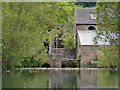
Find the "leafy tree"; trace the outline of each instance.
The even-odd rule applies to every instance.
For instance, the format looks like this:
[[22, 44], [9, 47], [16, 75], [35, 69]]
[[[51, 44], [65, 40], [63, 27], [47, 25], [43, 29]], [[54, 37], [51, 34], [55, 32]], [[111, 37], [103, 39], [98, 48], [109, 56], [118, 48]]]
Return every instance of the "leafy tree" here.
[[[97, 20], [96, 20], [98, 24], [98, 30], [96, 40], [101, 39], [99, 38], [103, 38], [100, 36], [104, 35], [105, 39], [103, 40], [106, 41], [108, 40], [110, 43], [110, 45], [106, 46], [99, 46], [98, 53], [98, 66], [101, 67], [118, 67], [118, 61], [120, 61], [120, 60], [118, 56], [118, 51], [119, 47], [118, 43], [119, 41], [118, 34], [119, 36], [118, 19], [119, 14], [118, 11], [119, 13], [118, 3], [116, 2], [98, 2], [96, 8]], [[113, 37], [111, 33], [115, 34], [114, 35], [114, 37]], [[103, 30], [106, 33], [104, 34], [103, 35]]]
[[[20, 62], [23, 62], [25, 57], [33, 57], [35, 61], [36, 60], [41, 60], [41, 62], [44, 62], [44, 60], [48, 60], [47, 56], [46, 58], [46, 53], [47, 51], [45, 47], [44, 48], [44, 43], [47, 39], [49, 43], [50, 41], [50, 40], [56, 36], [59, 32], [59, 30], [57, 30], [67, 18], [65, 18], [69, 16], [67, 10], [63, 8], [66, 6], [66, 3], [58, 3], [54, 2], [52, 3], [50, 2], [46, 3], [42, 2], [38, 3], [20, 2], [3, 2], [2, 5], [2, 11], [3, 15], [2, 24], [2, 47], [3, 53], [2, 51], [3, 68], [11, 68], [17, 66], [15, 65], [19, 65], [20, 67]], [[29, 63], [27, 63], [28, 65], [29, 67]], [[43, 59], [38, 59], [41, 58]]]
[[117, 68], [118, 66], [118, 61], [119, 59], [118, 54], [118, 50], [117, 52], [118, 48], [119, 47], [113, 46], [107, 46], [103, 45], [105, 46], [101, 46], [98, 51], [98, 62], [97, 60], [98, 64], [97, 62], [99, 68], [100, 67], [106, 67]]
[[75, 2], [75, 5], [79, 6], [83, 6], [83, 8], [90, 7], [95, 7], [96, 6], [96, 2]]
[[75, 48], [74, 40], [73, 35], [73, 29], [72, 31], [73, 27], [73, 19], [71, 18], [69, 18], [67, 23], [66, 21], [64, 25], [65, 27], [64, 33], [62, 37], [64, 47], [67, 48], [71, 49], [71, 51], [74, 47]]
[[[47, 49], [44, 45], [45, 42], [50, 43], [53, 38], [57, 36], [60, 32], [61, 31], [57, 29], [60, 28], [64, 23], [65, 29], [63, 39], [65, 47], [70, 47], [68, 48], [72, 49], [74, 48], [72, 28], [74, 11], [74, 7], [78, 7], [78, 5], [75, 5], [75, 3], [57, 2], [42, 2], [38, 3], [22, 2], [3, 2], [2, 5], [2, 51], [3, 68], [9, 68], [25, 66], [23, 65], [26, 64], [26, 66], [30, 66], [30, 67], [34, 65], [37, 66], [35, 63], [39, 63], [40, 64], [49, 59], [46, 56]], [[81, 6], [79, 5], [79, 7], [83, 7], [81, 4]]]
[[73, 33], [73, 20], [74, 12], [74, 8], [78, 6], [75, 5], [75, 3], [67, 3], [67, 7], [66, 7], [69, 12], [68, 11], [69, 15], [69, 16], [67, 20], [64, 24], [64, 28], [63, 33], [64, 31], [62, 38], [64, 47], [67, 48], [71, 49], [71, 50], [75, 48], [74, 40]]

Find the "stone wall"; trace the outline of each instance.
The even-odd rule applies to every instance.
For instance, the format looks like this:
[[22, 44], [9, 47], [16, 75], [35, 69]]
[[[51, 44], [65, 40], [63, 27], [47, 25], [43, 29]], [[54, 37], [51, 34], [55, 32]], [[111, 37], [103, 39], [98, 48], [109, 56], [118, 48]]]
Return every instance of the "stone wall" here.
[[81, 60], [81, 67], [96, 67], [96, 65], [95, 61], [97, 57], [97, 48], [92, 46], [80, 46]]
[[63, 60], [64, 61], [75, 60], [76, 58], [76, 51], [75, 50], [77, 49], [69, 50], [71, 49], [59, 48], [54, 48], [51, 50], [51, 54], [49, 54], [47, 55], [49, 59], [49, 61], [47, 62], [45, 62], [51, 65], [51, 67], [59, 67], [59, 69], [62, 65]]
[[61, 58], [70, 58], [75, 59], [76, 58], [75, 49], [72, 50], [63, 48], [53, 48], [52, 50], [52, 54], [56, 54], [62, 56]]

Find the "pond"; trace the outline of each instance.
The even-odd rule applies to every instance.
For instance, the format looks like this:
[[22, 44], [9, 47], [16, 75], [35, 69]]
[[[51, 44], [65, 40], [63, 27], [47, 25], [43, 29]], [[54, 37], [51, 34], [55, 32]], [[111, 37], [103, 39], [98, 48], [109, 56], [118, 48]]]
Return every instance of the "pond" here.
[[112, 70], [106, 70], [100, 69], [94, 70], [83, 69], [79, 70], [22, 70], [18, 71], [4, 72], [2, 75], [2, 87], [5, 88], [118, 88], [118, 75], [118, 71]]

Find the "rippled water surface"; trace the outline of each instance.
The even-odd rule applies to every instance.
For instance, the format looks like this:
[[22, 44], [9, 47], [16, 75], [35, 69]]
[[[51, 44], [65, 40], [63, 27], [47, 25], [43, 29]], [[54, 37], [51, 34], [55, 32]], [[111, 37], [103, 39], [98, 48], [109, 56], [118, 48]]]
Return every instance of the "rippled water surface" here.
[[26, 70], [18, 71], [4, 72], [2, 75], [2, 84], [3, 88], [96, 88], [117, 88], [118, 86], [118, 75], [118, 71], [108, 70], [91, 70], [84, 69], [80, 70]]

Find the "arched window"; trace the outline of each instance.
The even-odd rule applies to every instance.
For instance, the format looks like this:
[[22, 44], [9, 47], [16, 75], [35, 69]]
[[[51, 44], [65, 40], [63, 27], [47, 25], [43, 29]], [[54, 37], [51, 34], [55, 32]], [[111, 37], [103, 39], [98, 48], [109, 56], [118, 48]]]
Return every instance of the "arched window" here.
[[97, 29], [93, 26], [89, 26], [88, 29], [89, 30], [95, 30]]

